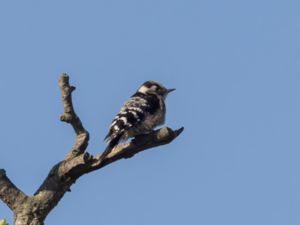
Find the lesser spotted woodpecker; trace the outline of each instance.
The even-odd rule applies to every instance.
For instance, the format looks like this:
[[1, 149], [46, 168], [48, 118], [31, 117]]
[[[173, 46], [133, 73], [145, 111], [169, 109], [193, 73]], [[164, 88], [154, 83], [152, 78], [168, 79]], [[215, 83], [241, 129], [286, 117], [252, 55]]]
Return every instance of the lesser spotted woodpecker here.
[[114, 146], [118, 144], [120, 140], [125, 140], [131, 137], [147, 133], [151, 131], [157, 126], [164, 124], [165, 120], [166, 111], [165, 100], [167, 96], [170, 92], [174, 91], [176, 89], [168, 89], [161, 84], [157, 82], [153, 81], [147, 81], [139, 88], [135, 94], [131, 96], [127, 102], [123, 106], [120, 111], [117, 115], [112, 122], [108, 133], [105, 139], [108, 144], [108, 147], [102, 155], [104, 157], [108, 155]]

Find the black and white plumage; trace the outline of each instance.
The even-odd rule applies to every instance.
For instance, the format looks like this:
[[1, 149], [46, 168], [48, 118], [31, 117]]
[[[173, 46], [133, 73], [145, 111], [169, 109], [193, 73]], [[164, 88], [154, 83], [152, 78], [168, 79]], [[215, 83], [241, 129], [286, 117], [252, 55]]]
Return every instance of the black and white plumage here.
[[105, 139], [108, 144], [108, 147], [102, 155], [104, 157], [109, 154], [113, 147], [117, 145], [121, 140], [125, 140], [131, 137], [151, 132], [155, 127], [164, 124], [165, 120], [166, 111], [165, 100], [168, 94], [176, 89], [167, 89], [161, 84], [157, 82], [153, 81], [147, 81], [139, 88], [135, 94], [131, 96], [127, 102], [126, 102], [112, 122], [108, 133]]

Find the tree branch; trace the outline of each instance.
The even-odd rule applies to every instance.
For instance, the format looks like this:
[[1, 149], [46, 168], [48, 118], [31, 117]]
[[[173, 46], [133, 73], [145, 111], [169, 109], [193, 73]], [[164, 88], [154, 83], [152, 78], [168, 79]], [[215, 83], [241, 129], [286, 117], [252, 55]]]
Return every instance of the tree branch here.
[[162, 145], [168, 144], [175, 139], [183, 132], [184, 128], [182, 126], [180, 129], [173, 131], [171, 128], [166, 127], [153, 131], [151, 133], [135, 137], [130, 143], [121, 144], [117, 145], [107, 157], [100, 161], [101, 155], [95, 157], [97, 160], [92, 164], [91, 169], [93, 170], [98, 169], [107, 165], [123, 158], [127, 159], [132, 157], [136, 154], [142, 151]]
[[66, 157], [66, 159], [70, 159], [75, 157], [83, 153], [86, 149], [88, 145], [89, 138], [89, 134], [87, 130], [84, 128], [80, 119], [76, 114], [73, 106], [72, 99], [72, 93], [75, 89], [75, 87], [74, 86], [70, 86], [69, 81], [69, 76], [66, 74], [62, 74], [62, 75], [59, 80], [59, 86], [61, 90], [62, 94], [62, 99], [64, 110], [64, 112], [62, 116], [61, 114], [60, 120], [67, 123], [71, 124], [76, 134], [77, 135], [75, 144], [69, 153]]
[[15, 211], [19, 204], [21, 204], [27, 200], [28, 196], [27, 196], [12, 183], [9, 179], [6, 174], [6, 172], [4, 169], [0, 169], [0, 199], [7, 204], [8, 207], [13, 211]]
[[145, 150], [162, 145], [168, 144], [179, 136], [184, 129], [183, 127], [179, 129], [174, 131], [168, 127], [164, 127], [148, 134], [138, 136], [129, 143], [121, 144], [117, 145], [112, 151], [111, 153], [101, 160], [101, 154], [94, 157], [90, 154], [86, 153], [66, 162], [60, 166], [59, 171], [59, 175], [62, 179], [65, 177], [71, 177], [72, 179], [76, 179], [85, 174], [101, 168], [112, 163], [121, 159], [127, 159], [132, 157], [136, 154]]

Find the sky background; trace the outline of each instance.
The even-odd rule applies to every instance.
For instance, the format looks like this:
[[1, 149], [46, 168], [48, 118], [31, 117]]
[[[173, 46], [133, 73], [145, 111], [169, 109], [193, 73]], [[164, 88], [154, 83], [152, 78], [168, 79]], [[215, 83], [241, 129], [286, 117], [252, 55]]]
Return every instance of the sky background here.
[[[105, 147], [103, 140], [112, 119], [129, 96], [146, 80], [156, 80], [168, 87], [178, 89], [167, 98], [167, 126], [174, 128], [185, 127], [184, 133], [171, 144], [141, 153], [128, 160], [122, 160], [81, 178], [77, 182], [46, 219], [46, 225], [64, 224], [147, 225], [159, 224], [188, 225], [300, 225], [300, 118], [300, 21], [300, 1], [256, 0], [249, 1], [193, 0], [130, 0], [48, 1], [28, 0], [24, 1], [0, 1], [0, 72], [1, 130], [0, 168], [5, 168], [10, 179], [27, 194], [32, 195], [42, 182], [53, 165], [63, 159], [74, 143], [74, 133], [70, 126], [59, 121], [62, 105], [57, 81], [61, 73], [66, 72], [70, 75], [72, 85], [77, 87], [73, 97], [75, 108], [91, 136], [88, 151], [93, 154], [101, 152]], [[4, 203], [0, 202], [0, 218], [6, 217], [12, 225], [12, 213]]]

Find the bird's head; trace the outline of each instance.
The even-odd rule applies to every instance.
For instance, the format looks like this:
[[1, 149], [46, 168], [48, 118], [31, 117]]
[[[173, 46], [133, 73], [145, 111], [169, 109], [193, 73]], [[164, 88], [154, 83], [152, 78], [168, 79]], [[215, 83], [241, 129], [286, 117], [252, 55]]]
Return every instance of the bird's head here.
[[155, 81], [146, 81], [138, 90], [139, 93], [146, 94], [151, 94], [158, 95], [164, 98], [165, 99], [169, 93], [175, 90], [174, 88], [170, 89], [168, 89], [161, 84]]

